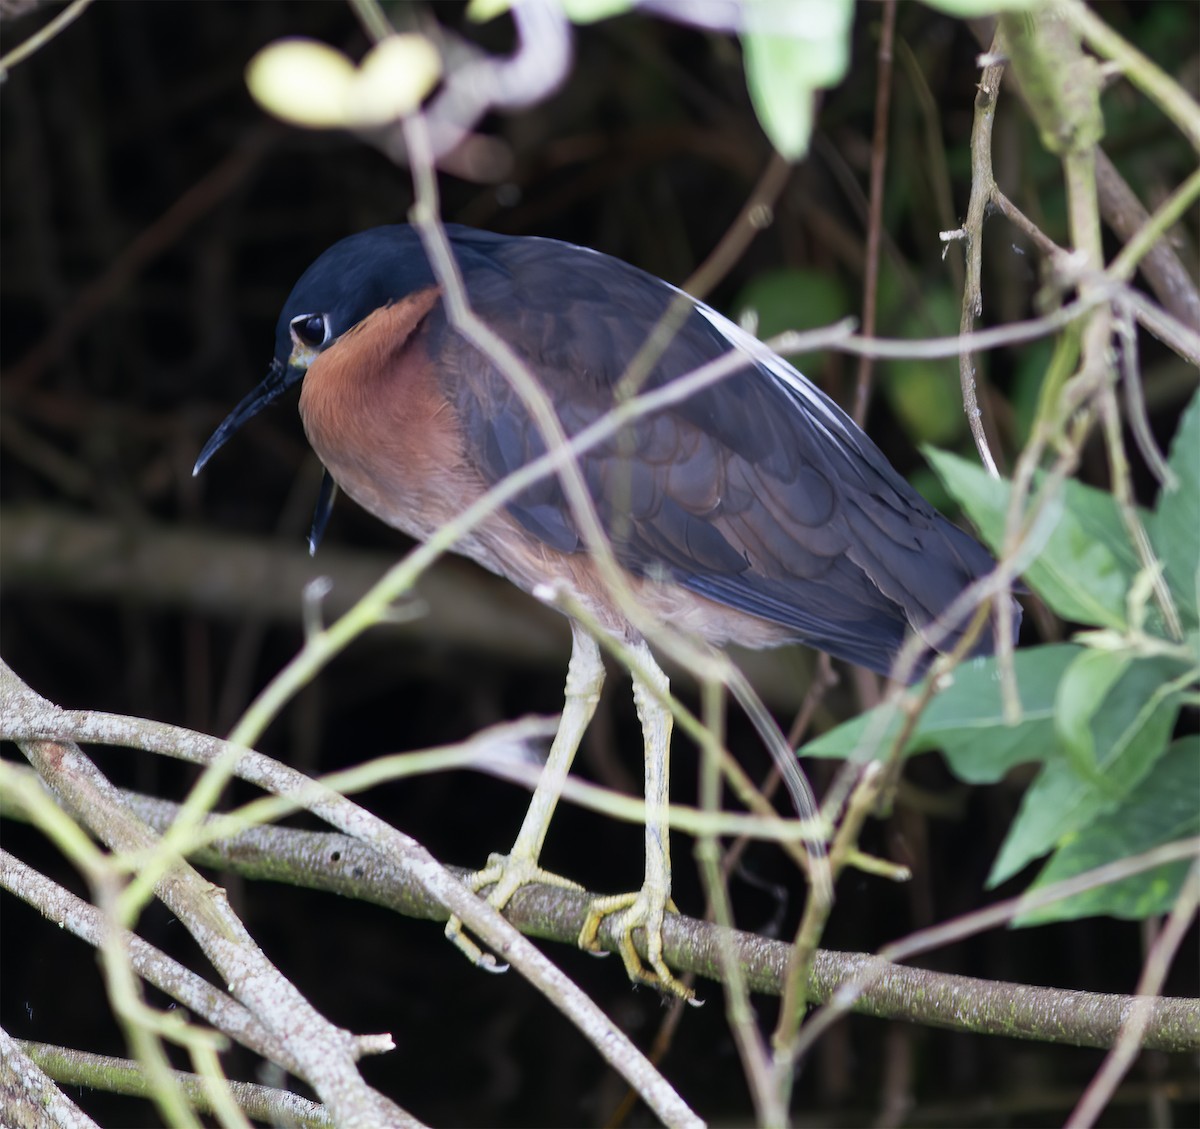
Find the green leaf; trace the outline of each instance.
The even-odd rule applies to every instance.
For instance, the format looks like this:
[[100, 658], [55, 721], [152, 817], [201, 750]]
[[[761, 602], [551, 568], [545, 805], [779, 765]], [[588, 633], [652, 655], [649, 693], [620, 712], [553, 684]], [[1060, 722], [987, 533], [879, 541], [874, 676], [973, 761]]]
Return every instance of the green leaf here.
[[[879, 386], [904, 426], [905, 431], [916, 444], [930, 443], [939, 446], [953, 446], [963, 435], [968, 424], [959, 392], [959, 375], [956, 361], [909, 360], [890, 360], [883, 365], [884, 378]], [[936, 285], [924, 290], [919, 310], [908, 301], [893, 314], [903, 336], [952, 335], [958, 331], [961, 301], [947, 286]]]
[[[578, 24], [592, 23], [630, 11], [635, 5], [635, 0], [558, 0], [569, 20]], [[466, 12], [467, 18], [475, 22], [484, 23], [510, 10], [513, 0], [470, 0]]]
[[1051, 758], [1028, 789], [988, 878], [988, 886], [1000, 884], [1033, 860], [1068, 841], [1095, 819], [1116, 809], [1126, 795], [1148, 774], [1169, 740], [1180, 704], [1179, 688], [1173, 683], [1188, 667], [1175, 659], [1157, 658], [1133, 661], [1092, 715], [1089, 726], [1094, 744], [1095, 771], [1082, 777], [1065, 750]]
[[1112, 688], [1129, 667], [1133, 657], [1128, 651], [1086, 650], [1068, 667], [1059, 684], [1056, 696], [1055, 725], [1068, 759], [1079, 774], [1086, 779], [1095, 778], [1097, 773], [1095, 742], [1091, 722]]
[[[754, 332], [761, 339], [766, 339], [788, 330], [802, 331], [830, 324], [847, 315], [852, 309], [844, 288], [834, 276], [822, 271], [793, 268], [786, 268], [760, 273], [741, 291], [733, 306], [739, 321], [752, 312], [756, 322]], [[788, 357], [802, 371], [809, 373], [819, 370], [824, 353], [810, 353]]]
[[1024, 447], [1029, 439], [1039, 403], [1041, 389], [1046, 377], [1053, 349], [1053, 343], [1049, 338], [1030, 343], [1020, 351], [1019, 357], [1015, 358], [1015, 368], [1010, 398], [1014, 413], [1014, 439], [1016, 447]]
[[1156, 512], [1148, 520], [1148, 531], [1156, 552], [1164, 564], [1168, 582], [1179, 609], [1190, 627], [1197, 624], [1198, 589], [1200, 585], [1200, 393], [1197, 393], [1184, 413], [1172, 444], [1169, 464], [1179, 480], [1176, 489], [1161, 491]]
[[1015, 11], [1028, 10], [1044, 4], [1046, 0], [925, 0], [926, 5], [956, 17], [966, 19], [984, 17], [1004, 11]]
[[[1200, 783], [1200, 737], [1190, 735], [1175, 742], [1115, 812], [1097, 818], [1063, 843], [1029, 889], [1033, 891], [1113, 861], [1130, 857], [1171, 841], [1200, 834], [1200, 808], [1195, 801]], [[1013, 924], [1020, 926], [1106, 914], [1131, 920], [1167, 912], [1176, 899], [1189, 869], [1187, 860], [1154, 869], [1022, 915]]]
[[[904, 748], [905, 755], [935, 749], [942, 750], [956, 776], [970, 783], [992, 783], [1001, 779], [1014, 765], [1040, 760], [1057, 752], [1059, 746], [1054, 727], [1055, 691], [1064, 672], [1084, 651], [1076, 645], [1063, 644], [1025, 649], [1016, 653], [1014, 663], [1022, 711], [1021, 721], [1011, 727], [1005, 723], [996, 660], [978, 658], [957, 667], [950, 685], [937, 694], [920, 716]], [[865, 759], [886, 753], [900, 728], [900, 714], [894, 707], [882, 706], [830, 731], [798, 750], [801, 756]], [[883, 737], [865, 747], [864, 739]]]
[[572, 22], [583, 24], [595, 22], [618, 15], [631, 10], [635, 5], [635, 0], [560, 0], [568, 17]]
[[[849, 63], [853, 0], [788, 0], [782, 7], [779, 0], [754, 0], [744, 6], [746, 30], [741, 37], [748, 89], [757, 117], [775, 148], [790, 161], [804, 157], [810, 142], [817, 91], [837, 84], [844, 77]], [[804, 27], [802, 36], [790, 30], [770, 30], [769, 14], [774, 6], [787, 15], [786, 28]]]
[[[1108, 494], [1068, 481], [1057, 504], [1062, 513], [1049, 512], [1046, 523], [1054, 525], [1044, 547], [1022, 576], [1058, 615], [1072, 622], [1123, 630], [1127, 619], [1126, 594], [1138, 569], [1113, 499]], [[992, 478], [979, 465], [946, 452], [928, 449], [924, 452], [941, 479], [962, 506], [993, 550], [1001, 551], [1011, 486], [1007, 481]]]

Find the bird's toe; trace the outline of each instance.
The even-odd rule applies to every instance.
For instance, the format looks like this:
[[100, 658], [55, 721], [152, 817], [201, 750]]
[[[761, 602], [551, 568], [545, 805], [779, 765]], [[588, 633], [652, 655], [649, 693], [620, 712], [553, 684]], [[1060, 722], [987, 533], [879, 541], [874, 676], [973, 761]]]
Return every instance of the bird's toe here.
[[[632, 981], [649, 985], [668, 995], [696, 1002], [694, 992], [678, 979], [668, 967], [663, 957], [663, 922], [667, 910], [676, 911], [665, 892], [646, 885], [639, 892], [597, 898], [591, 902], [577, 944], [587, 952], [603, 952], [600, 931], [606, 920], [611, 919], [608, 930]], [[639, 929], [644, 936], [645, 954], [639, 952], [634, 936]]]
[[[527, 885], [547, 885], [578, 891], [582, 889], [577, 883], [540, 867], [535, 859], [514, 853], [509, 855], [491, 854], [485, 867], [464, 877], [463, 881], [473, 892], [483, 897], [495, 909], [502, 912], [517, 891]], [[445, 936], [474, 964], [488, 971], [505, 971], [508, 967], [499, 962], [468, 936], [459, 917], [451, 916], [446, 925]]]

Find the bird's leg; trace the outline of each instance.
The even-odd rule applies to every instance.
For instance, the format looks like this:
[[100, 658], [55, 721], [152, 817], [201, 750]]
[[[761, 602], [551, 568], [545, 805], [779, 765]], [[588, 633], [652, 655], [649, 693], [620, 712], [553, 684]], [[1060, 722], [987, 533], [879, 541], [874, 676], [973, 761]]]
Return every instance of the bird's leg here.
[[[669, 760], [672, 723], [671, 711], [662, 703], [670, 686], [666, 675], [657, 664], [644, 641], [635, 650], [647, 680], [636, 674], [632, 677], [634, 698], [643, 733], [645, 764], [645, 874], [643, 886], [637, 893], [594, 899], [578, 939], [579, 947], [598, 952], [598, 931], [604, 917], [616, 914], [613, 927], [618, 939], [618, 949], [631, 978], [690, 1000], [694, 995], [670, 972], [663, 959], [662, 925], [670, 901], [671, 877], [669, 850]], [[632, 930], [641, 927], [645, 930], [647, 958], [644, 964], [632, 943]]]
[[[468, 886], [478, 892], [490, 887], [486, 900], [497, 909], [502, 909], [521, 886], [532, 883], [545, 883], [579, 889], [577, 884], [541, 869], [538, 861], [547, 831], [577, 749], [597, 706], [605, 675], [601, 654], [596, 641], [572, 620], [572, 650], [566, 681], [563, 712], [550, 752], [514, 845], [508, 855], [490, 855], [487, 866], [467, 879]], [[463, 933], [460, 919], [452, 916], [446, 925], [446, 936], [477, 964], [484, 958], [481, 950]]]

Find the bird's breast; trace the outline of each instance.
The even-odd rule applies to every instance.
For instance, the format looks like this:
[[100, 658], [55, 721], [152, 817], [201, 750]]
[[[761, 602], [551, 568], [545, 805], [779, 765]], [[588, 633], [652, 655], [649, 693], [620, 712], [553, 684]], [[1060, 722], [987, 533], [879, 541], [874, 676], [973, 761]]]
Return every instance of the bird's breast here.
[[427, 319], [440, 315], [438, 287], [429, 287], [373, 312], [315, 359], [305, 375], [299, 409], [308, 439], [321, 460], [345, 493], [381, 520], [421, 540], [465, 508], [486, 489], [464, 457], [463, 436], [456, 412], [443, 391], [436, 365], [429, 352]]

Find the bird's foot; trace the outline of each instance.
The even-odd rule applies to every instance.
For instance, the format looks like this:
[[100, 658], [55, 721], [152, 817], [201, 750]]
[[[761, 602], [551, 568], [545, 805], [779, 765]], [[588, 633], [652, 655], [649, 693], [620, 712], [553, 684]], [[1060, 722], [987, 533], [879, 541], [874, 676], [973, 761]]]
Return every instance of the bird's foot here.
[[[697, 1006], [702, 1002], [668, 968], [663, 958], [662, 928], [666, 910], [678, 911], [665, 894], [648, 885], [635, 893], [596, 898], [591, 903], [577, 942], [580, 948], [590, 952], [603, 952], [599, 940], [599, 931], [604, 918], [611, 917], [617, 948], [631, 981], [650, 985], [665, 994], [677, 996]], [[645, 932], [647, 954], [644, 962], [634, 944], [632, 934], [639, 927]]]
[[[491, 854], [484, 868], [464, 878], [464, 882], [474, 893], [481, 894], [486, 891], [486, 902], [501, 912], [517, 891], [525, 885], [541, 884], [579, 891], [583, 890], [577, 883], [540, 867], [533, 858], [515, 853], [510, 855]], [[446, 923], [445, 936], [478, 967], [494, 972], [505, 972], [508, 966], [497, 962], [493, 955], [484, 951], [465, 932], [460, 918], [452, 915]]]

